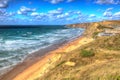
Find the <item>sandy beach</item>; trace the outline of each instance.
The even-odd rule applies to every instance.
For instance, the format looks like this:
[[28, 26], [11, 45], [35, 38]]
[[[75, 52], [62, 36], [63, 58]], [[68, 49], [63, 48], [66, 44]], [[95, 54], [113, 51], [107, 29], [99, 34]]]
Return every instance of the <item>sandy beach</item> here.
[[[50, 69], [54, 67], [53, 65], [56, 61], [60, 59], [61, 55], [62, 54], [58, 54], [61, 53], [69, 52], [76, 49], [83, 45], [84, 45], [93, 41], [93, 39], [92, 38], [82, 37], [84, 36], [80, 37], [63, 45], [56, 45], [50, 49], [49, 47], [48, 49], [35, 52], [34, 56], [33, 54], [32, 57], [28, 56], [30, 58], [28, 58], [23, 62], [14, 67], [13, 69], [6, 74], [1, 77], [0, 80], [35, 80], [35, 79], [40, 77], [50, 70]], [[38, 54], [39, 53], [41, 54]], [[38, 55], [35, 55], [36, 54]]]

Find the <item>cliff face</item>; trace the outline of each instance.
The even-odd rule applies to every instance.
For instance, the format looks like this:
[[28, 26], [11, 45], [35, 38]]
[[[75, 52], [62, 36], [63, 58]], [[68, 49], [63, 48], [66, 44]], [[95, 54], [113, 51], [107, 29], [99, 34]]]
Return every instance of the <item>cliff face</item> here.
[[85, 23], [73, 24], [67, 25], [68, 27], [79, 28], [86, 28], [95, 24], [97, 24], [108, 27], [113, 27], [120, 26], [120, 20], [113, 20], [109, 21], [105, 21], [97, 22], [89, 23]]
[[111, 21], [105, 21], [99, 22], [100, 24], [104, 26], [113, 27], [113, 28], [118, 26], [119, 28], [120, 26], [120, 20], [115, 20], [117, 21], [113, 20]]
[[[55, 64], [53, 69], [52, 69], [48, 72], [43, 75], [40, 79], [37, 80], [120, 80], [120, 35], [116, 35], [116, 36], [107, 37], [103, 37], [96, 39], [98, 40], [93, 40], [93, 41], [87, 44], [83, 45], [75, 50], [68, 52], [64, 52], [58, 53], [56, 54], [61, 54], [61, 57]], [[89, 41], [89, 37], [86, 41], [84, 42]]]
[[[37, 80], [120, 80], [120, 43], [120, 34], [116, 34], [118, 35], [110, 36], [106, 36], [98, 37], [94, 39], [90, 42], [79, 47], [75, 49], [72, 49], [72, 51], [70, 51], [69, 48], [67, 52], [62, 52], [57, 54], [61, 54], [61, 58], [56, 62], [54, 68], [52, 69], [39, 79]], [[74, 44], [75, 46], [78, 44], [82, 44], [85, 42], [89, 41], [94, 34], [104, 31], [104, 29], [114, 30], [113, 29], [113, 27], [117, 27], [120, 26], [120, 21], [102, 21], [104, 22], [86, 23], [81, 24], [77, 24], [67, 25], [70, 27], [79, 28], [86, 28], [86, 29], [84, 33], [86, 40], [81, 39], [84, 41], [79, 40], [77, 44]], [[72, 48], [74, 48], [74, 47], [72, 43]]]
[[85, 28], [86, 29], [84, 33], [85, 36], [89, 37], [93, 36], [92, 37], [97, 34], [101, 32], [104, 32], [105, 29], [116, 29], [120, 28], [120, 21], [103, 21], [99, 22], [87, 23], [74, 24], [68, 25], [67, 24], [68, 27], [77, 28]]
[[78, 24], [73, 24], [67, 25], [68, 27], [77, 28], [86, 28], [92, 24], [90, 23], [82, 23]]

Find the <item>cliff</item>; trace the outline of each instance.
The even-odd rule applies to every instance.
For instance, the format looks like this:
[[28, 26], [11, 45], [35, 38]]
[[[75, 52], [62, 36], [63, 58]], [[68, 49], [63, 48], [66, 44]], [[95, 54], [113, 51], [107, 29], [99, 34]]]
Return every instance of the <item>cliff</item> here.
[[[109, 36], [103, 36], [95, 38], [94, 39], [93, 41], [81, 46], [76, 49], [73, 50], [69, 52], [57, 53], [60, 54], [61, 54], [61, 58], [54, 64], [54, 68], [53, 68], [48, 72], [44, 74], [45, 75], [40, 78], [37, 79], [40, 80], [120, 80], [120, 43], [120, 34], [115, 34], [117, 35]], [[104, 29], [114, 30], [112, 29], [119, 28], [120, 26], [120, 21], [101, 21], [103, 22], [86, 23], [78, 24], [74, 24], [68, 25], [69, 27], [78, 28], [86, 28], [85, 32], [84, 33], [84, 37], [87, 37], [87, 40], [84, 42], [89, 41], [89, 39], [95, 37], [93, 36], [99, 33], [104, 31]]]
[[[97, 35], [98, 33], [103, 32], [105, 31], [105, 29], [109, 29], [109, 31], [113, 32], [112, 31], [116, 31], [116, 30], [113, 29], [117, 29], [118, 30], [119, 29], [120, 30], [120, 20], [116, 20], [116, 21], [115, 20], [112, 20], [112, 21], [101, 21], [101, 22], [93, 22], [93, 23], [80, 23], [80, 24], [71, 24], [71, 25], [67, 25], [68, 27], [72, 27], [72, 28], [85, 28], [86, 29], [83, 35], [88, 37], [95, 37], [95, 35]], [[118, 33], [119, 31], [117, 31]], [[108, 30], [107, 31], [108, 31]]]
[[77, 28], [85, 28], [86, 30], [86, 28], [95, 24], [97, 24], [108, 27], [112, 28], [113, 27], [120, 26], [120, 20], [111, 20], [109, 21], [105, 21], [97, 22], [87, 23], [83, 23], [73, 24], [67, 25], [68, 27]]
[[82, 23], [78, 24], [73, 24], [67, 25], [68, 27], [77, 28], [86, 28], [92, 24], [93, 23]]
[[107, 37], [103, 37], [99, 38], [94, 41], [80, 47], [70, 52], [66, 53], [61, 53], [62, 55], [60, 59], [55, 63], [55, 67], [53, 68], [42, 77], [37, 80], [120, 80], [120, 35], [116, 35], [116, 36]]

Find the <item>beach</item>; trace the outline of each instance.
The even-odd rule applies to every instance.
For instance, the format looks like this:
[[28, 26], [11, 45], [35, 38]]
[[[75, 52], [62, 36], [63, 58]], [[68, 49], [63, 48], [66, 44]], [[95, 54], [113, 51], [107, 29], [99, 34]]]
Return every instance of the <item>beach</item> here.
[[[50, 51], [55, 49], [56, 47], [61, 45], [79, 36], [83, 33], [84, 30], [80, 28], [75, 28], [77, 29], [71, 28], [66, 28], [63, 26], [59, 28], [54, 28], [54, 26], [50, 28], [43, 27], [35, 28], [14, 28], [0, 29], [0, 61], [0, 75], [1, 75], [7, 72], [11, 69], [18, 64], [22, 62], [26, 59], [28, 60], [29, 59], [33, 58], [35, 56], [41, 56]], [[75, 33], [74, 34], [74, 35], [71, 34]]]
[[[61, 55], [61, 54], [58, 53], [64, 53], [69, 52], [76, 49], [85, 44], [92, 42], [94, 40], [91, 38], [89, 38], [82, 36], [79, 37], [73, 40], [66, 43], [66, 41], [63, 45], [62, 43], [58, 45], [58, 44], [53, 46], [50, 48], [43, 50], [38, 51], [33, 54], [35, 55], [31, 55], [21, 63], [16, 66], [10, 71], [6, 74], [2, 76], [0, 80], [33, 80], [40, 77], [44, 75], [44, 73], [48, 72], [50, 69], [54, 67], [55, 66], [53, 66], [56, 61], [60, 59]], [[43, 54], [38, 55], [38, 53], [46, 53], [45, 55]]]

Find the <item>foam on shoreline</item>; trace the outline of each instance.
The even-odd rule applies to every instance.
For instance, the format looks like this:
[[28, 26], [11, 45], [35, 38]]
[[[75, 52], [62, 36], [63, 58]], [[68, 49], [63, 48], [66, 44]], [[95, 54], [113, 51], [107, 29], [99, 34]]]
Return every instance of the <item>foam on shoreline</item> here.
[[[14, 80], [32, 80], [43, 75], [45, 71], [48, 71], [50, 66], [51, 66], [51, 64], [57, 61], [60, 57], [61, 56], [56, 53], [64, 52], [68, 52], [73, 50], [83, 45], [92, 41], [93, 41], [93, 39], [89, 39], [85, 37], [81, 36], [82, 37], [78, 37], [77, 39], [71, 41], [58, 44], [52, 46], [46, 49], [35, 52], [34, 55], [29, 55], [27, 59], [22, 63], [18, 65], [13, 69], [5, 75], [2, 76], [1, 80], [11, 80], [9, 79]], [[50, 60], [52, 61], [50, 65], [49, 63], [49, 59]], [[43, 53], [43, 54], [39, 54], [39, 53]], [[44, 54], [45, 52], [47, 54]]]

